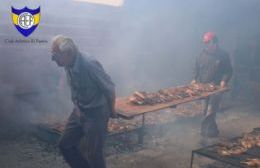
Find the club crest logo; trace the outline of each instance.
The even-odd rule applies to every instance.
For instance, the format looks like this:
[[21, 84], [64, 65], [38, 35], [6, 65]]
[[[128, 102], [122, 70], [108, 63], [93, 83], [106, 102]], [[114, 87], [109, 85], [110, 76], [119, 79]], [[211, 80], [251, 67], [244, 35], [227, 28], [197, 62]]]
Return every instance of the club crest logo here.
[[39, 7], [36, 9], [30, 9], [26, 7], [25, 7], [22, 9], [15, 9], [13, 6], [12, 8], [12, 19], [13, 23], [16, 28], [23, 36], [27, 37], [36, 29], [39, 24], [40, 20], [40, 7]]

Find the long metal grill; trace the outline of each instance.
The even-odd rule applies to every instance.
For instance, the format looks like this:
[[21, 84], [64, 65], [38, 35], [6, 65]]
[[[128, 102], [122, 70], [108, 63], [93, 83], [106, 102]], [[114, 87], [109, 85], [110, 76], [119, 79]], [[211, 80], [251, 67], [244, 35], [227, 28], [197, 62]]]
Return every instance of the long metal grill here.
[[[259, 168], [260, 166], [250, 166], [244, 163], [249, 159], [260, 159], [260, 147], [256, 145], [251, 148], [240, 154], [235, 154], [227, 156], [222, 155], [219, 153], [219, 149], [224, 146], [222, 145], [224, 144], [219, 143], [207, 147], [195, 150], [192, 151], [191, 165], [189, 166], [192, 168], [193, 164], [194, 155], [196, 154], [199, 155], [227, 164], [231, 165], [235, 167], [244, 168]], [[251, 134], [255, 136], [260, 136], [260, 127], [259, 128], [255, 128], [251, 133], [248, 134]], [[243, 137], [236, 137], [238, 138], [230, 139], [229, 142], [230, 144], [238, 142]]]

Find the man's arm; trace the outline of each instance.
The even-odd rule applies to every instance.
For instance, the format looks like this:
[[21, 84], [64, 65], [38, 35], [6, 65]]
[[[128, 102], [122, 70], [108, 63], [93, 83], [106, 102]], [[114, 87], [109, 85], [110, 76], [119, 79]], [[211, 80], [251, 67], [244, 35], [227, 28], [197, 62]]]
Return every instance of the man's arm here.
[[222, 88], [223, 87], [225, 87], [230, 80], [232, 76], [233, 72], [233, 69], [231, 63], [230, 58], [228, 54], [227, 53], [223, 59], [223, 68], [222, 66], [223, 70], [223, 75], [221, 83]]
[[192, 84], [196, 83], [198, 81], [199, 73], [199, 65], [198, 58], [199, 60], [198, 56], [195, 61], [195, 65], [193, 71], [193, 79], [191, 83]]
[[91, 77], [102, 91], [108, 103], [110, 109], [111, 115], [114, 115], [115, 113], [115, 101], [116, 95], [115, 90], [115, 86], [110, 77], [104, 70], [102, 66], [98, 61], [94, 61], [93, 64], [89, 65], [92, 66], [88, 68], [90, 68], [90, 75]]
[[116, 113], [115, 106], [115, 101], [116, 99], [115, 88], [113, 92], [112, 90], [112, 93], [108, 95], [105, 95], [111, 110], [111, 114], [110, 114], [112, 117], [115, 116], [115, 111]]

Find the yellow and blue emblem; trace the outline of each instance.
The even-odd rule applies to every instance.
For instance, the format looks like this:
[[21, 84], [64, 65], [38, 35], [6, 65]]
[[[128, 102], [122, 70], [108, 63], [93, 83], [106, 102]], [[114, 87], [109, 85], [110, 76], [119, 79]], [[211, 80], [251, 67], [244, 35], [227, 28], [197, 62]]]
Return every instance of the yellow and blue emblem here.
[[26, 37], [27, 37], [36, 29], [39, 24], [40, 20], [40, 7], [39, 7], [36, 9], [30, 9], [26, 7], [25, 7], [21, 9], [15, 9], [13, 6], [12, 8], [12, 20], [14, 25], [19, 32]]

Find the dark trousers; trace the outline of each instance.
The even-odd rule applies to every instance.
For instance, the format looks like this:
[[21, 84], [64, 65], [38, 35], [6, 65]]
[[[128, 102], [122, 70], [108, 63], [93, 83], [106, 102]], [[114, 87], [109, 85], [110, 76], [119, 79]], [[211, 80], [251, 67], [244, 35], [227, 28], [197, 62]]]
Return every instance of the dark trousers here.
[[204, 105], [205, 105], [204, 110], [204, 118], [201, 125], [201, 135], [204, 137], [214, 137], [218, 136], [219, 132], [216, 121], [216, 114], [219, 110], [219, 107], [222, 95], [220, 94], [216, 95], [214, 95], [205, 100]]
[[68, 120], [65, 130], [60, 140], [59, 147], [62, 154], [65, 160], [70, 166], [72, 168], [106, 168], [104, 153], [103, 148], [104, 150], [105, 139], [106, 135], [108, 118], [106, 117], [107, 109], [106, 105], [98, 108], [91, 109], [83, 113], [86, 114], [96, 114], [91, 116], [86, 115], [79, 117], [76, 113], [74, 109]]

